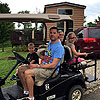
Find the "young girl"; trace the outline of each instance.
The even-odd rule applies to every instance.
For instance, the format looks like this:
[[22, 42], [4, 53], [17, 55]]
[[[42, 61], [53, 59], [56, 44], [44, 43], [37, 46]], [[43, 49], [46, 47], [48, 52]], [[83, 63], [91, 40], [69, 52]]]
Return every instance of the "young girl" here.
[[[76, 40], [77, 42], [77, 38], [74, 32], [69, 32], [67, 36], [67, 41], [68, 41], [67, 45], [71, 48], [72, 54], [72, 59], [69, 61], [67, 62], [71, 64], [75, 62], [76, 62], [76, 58], [75, 57], [77, 56], [84, 55], [85, 57], [89, 54], [85, 53], [80, 53], [76, 51], [74, 43], [75, 43]], [[83, 75], [87, 81], [88, 77], [86, 76], [85, 69], [81, 69], [83, 70]], [[78, 58], [78, 62], [81, 62], [83, 59], [84, 58]]]

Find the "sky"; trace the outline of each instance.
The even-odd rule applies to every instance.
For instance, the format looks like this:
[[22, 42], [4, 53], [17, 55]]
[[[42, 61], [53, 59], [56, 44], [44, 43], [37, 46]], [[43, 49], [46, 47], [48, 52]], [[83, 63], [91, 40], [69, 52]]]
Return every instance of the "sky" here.
[[90, 22], [94, 22], [94, 20], [98, 18], [99, 15], [100, 17], [100, 0], [0, 0], [2, 3], [7, 3], [11, 11], [11, 13], [18, 13], [19, 11], [23, 11], [27, 10], [31, 12], [29, 13], [37, 13], [37, 11], [43, 12], [44, 10], [44, 6], [48, 4], [57, 3], [63, 2], [67, 2], [83, 5], [87, 6], [86, 7], [84, 15], [87, 16], [86, 19], [87, 23]]

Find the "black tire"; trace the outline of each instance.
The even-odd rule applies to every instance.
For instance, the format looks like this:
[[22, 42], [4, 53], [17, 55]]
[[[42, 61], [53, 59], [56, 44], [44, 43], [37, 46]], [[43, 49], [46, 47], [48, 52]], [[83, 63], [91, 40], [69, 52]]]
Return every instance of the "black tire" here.
[[81, 86], [80, 85], [76, 85], [72, 87], [69, 92], [68, 96], [68, 100], [82, 100], [83, 94], [83, 90]]

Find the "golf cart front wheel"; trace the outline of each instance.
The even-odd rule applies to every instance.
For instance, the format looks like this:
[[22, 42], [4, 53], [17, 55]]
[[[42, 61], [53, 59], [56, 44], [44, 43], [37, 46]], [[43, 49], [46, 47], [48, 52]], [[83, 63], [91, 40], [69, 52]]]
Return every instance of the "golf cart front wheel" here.
[[68, 97], [68, 100], [82, 100], [83, 94], [83, 90], [81, 86], [80, 85], [76, 85], [70, 89]]

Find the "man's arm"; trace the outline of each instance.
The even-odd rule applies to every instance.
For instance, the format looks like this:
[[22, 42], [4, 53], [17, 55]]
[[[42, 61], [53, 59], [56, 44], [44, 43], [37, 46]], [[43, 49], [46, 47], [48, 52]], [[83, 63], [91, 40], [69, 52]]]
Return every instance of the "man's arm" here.
[[61, 58], [54, 58], [52, 63], [43, 65], [40, 65], [37, 67], [32, 64], [30, 64], [30, 67], [35, 68], [55, 68], [58, 63], [59, 62]]

